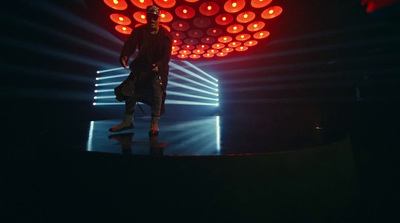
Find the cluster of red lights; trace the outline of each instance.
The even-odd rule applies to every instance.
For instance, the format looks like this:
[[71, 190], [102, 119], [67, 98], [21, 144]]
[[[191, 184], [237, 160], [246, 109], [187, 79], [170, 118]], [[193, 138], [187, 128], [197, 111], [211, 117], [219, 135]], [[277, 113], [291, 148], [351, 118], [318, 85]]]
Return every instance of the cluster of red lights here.
[[115, 29], [120, 33], [129, 35], [133, 28], [146, 23], [146, 14], [145, 10], [148, 5], [157, 5], [161, 10], [161, 16], [160, 21], [161, 25], [171, 32], [174, 38], [172, 50], [172, 54], [179, 58], [184, 59], [188, 58], [197, 59], [202, 57], [207, 58], [211, 58], [215, 56], [223, 57], [234, 51], [239, 52], [248, 50], [248, 48], [256, 45], [263, 39], [268, 37], [270, 33], [266, 28], [268, 21], [282, 14], [282, 7], [271, 4], [273, 0], [217, 0], [219, 1], [194, 0], [103, 0], [106, 5], [116, 11], [110, 15], [110, 19], [116, 24]]

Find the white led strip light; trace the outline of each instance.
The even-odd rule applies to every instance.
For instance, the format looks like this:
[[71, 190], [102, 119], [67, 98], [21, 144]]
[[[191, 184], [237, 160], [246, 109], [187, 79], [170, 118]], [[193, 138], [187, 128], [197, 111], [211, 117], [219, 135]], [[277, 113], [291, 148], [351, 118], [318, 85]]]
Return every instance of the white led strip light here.
[[[167, 98], [165, 104], [186, 105], [219, 106], [218, 80], [192, 64], [186, 61], [179, 61], [171, 60], [170, 64], [171, 70], [175, 71], [170, 73], [167, 90]], [[93, 105], [97, 106], [106, 105], [108, 106], [113, 105], [122, 105], [125, 103], [116, 101], [114, 93], [114, 88], [124, 81], [129, 74], [124, 68], [114, 68], [100, 71], [96, 71], [99, 75], [96, 79], [94, 94], [95, 93]]]

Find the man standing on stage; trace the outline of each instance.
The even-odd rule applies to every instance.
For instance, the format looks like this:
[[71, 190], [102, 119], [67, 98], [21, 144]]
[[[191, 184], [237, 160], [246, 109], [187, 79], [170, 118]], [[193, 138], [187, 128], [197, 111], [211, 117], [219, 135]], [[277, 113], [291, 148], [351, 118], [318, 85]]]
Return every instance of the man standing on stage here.
[[126, 65], [129, 58], [135, 51], [138, 47], [139, 52], [137, 56], [129, 65], [131, 72], [128, 78], [120, 85], [114, 89], [117, 101], [125, 101], [125, 116], [123, 120], [120, 124], [109, 129], [112, 132], [117, 132], [133, 128], [133, 118], [136, 101], [142, 102], [151, 106], [151, 113], [152, 117], [149, 135], [158, 135], [158, 122], [161, 116], [165, 111], [165, 107], [166, 89], [168, 81], [169, 63], [172, 45], [172, 37], [166, 29], [159, 25], [160, 15], [160, 11], [158, 7], [152, 5], [147, 7], [147, 12], [146, 16], [147, 24], [138, 27], [134, 29], [123, 47], [120, 58], [121, 64], [127, 69]]

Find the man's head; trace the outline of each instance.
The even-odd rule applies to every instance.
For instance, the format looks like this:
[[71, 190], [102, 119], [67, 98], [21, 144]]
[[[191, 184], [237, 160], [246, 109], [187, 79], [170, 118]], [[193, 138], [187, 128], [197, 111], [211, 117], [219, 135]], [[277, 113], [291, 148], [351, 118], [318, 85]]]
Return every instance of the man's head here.
[[146, 19], [148, 24], [151, 29], [157, 29], [159, 24], [160, 11], [159, 8], [153, 5], [151, 5], [147, 7], [146, 11], [147, 11], [146, 15]]

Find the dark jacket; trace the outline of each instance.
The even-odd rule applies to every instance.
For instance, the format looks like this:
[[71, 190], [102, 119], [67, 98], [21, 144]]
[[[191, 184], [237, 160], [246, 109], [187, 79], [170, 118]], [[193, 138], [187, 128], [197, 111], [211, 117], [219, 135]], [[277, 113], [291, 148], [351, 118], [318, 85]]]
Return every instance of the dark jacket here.
[[[153, 68], [152, 64], [158, 65], [158, 72], [161, 78], [163, 93], [164, 91], [161, 112], [162, 115], [165, 111], [165, 107], [166, 89], [168, 82], [169, 63], [171, 54], [172, 42], [172, 36], [166, 29], [160, 26], [157, 34], [151, 34], [147, 28], [147, 25], [143, 25], [134, 29], [123, 47], [120, 57], [121, 58], [125, 56], [128, 58], [138, 49], [139, 50], [138, 54], [133, 61], [129, 65], [131, 73], [127, 79], [119, 86], [115, 88], [115, 92], [118, 101], [123, 101], [125, 96], [131, 96], [134, 92], [128, 95], [126, 93], [126, 89], [123, 92], [123, 88], [129, 88], [128, 87], [138, 74], [145, 72], [150, 72]], [[137, 100], [144, 103], [149, 104], [151, 103], [151, 99], [147, 98], [142, 98], [139, 96]]]

